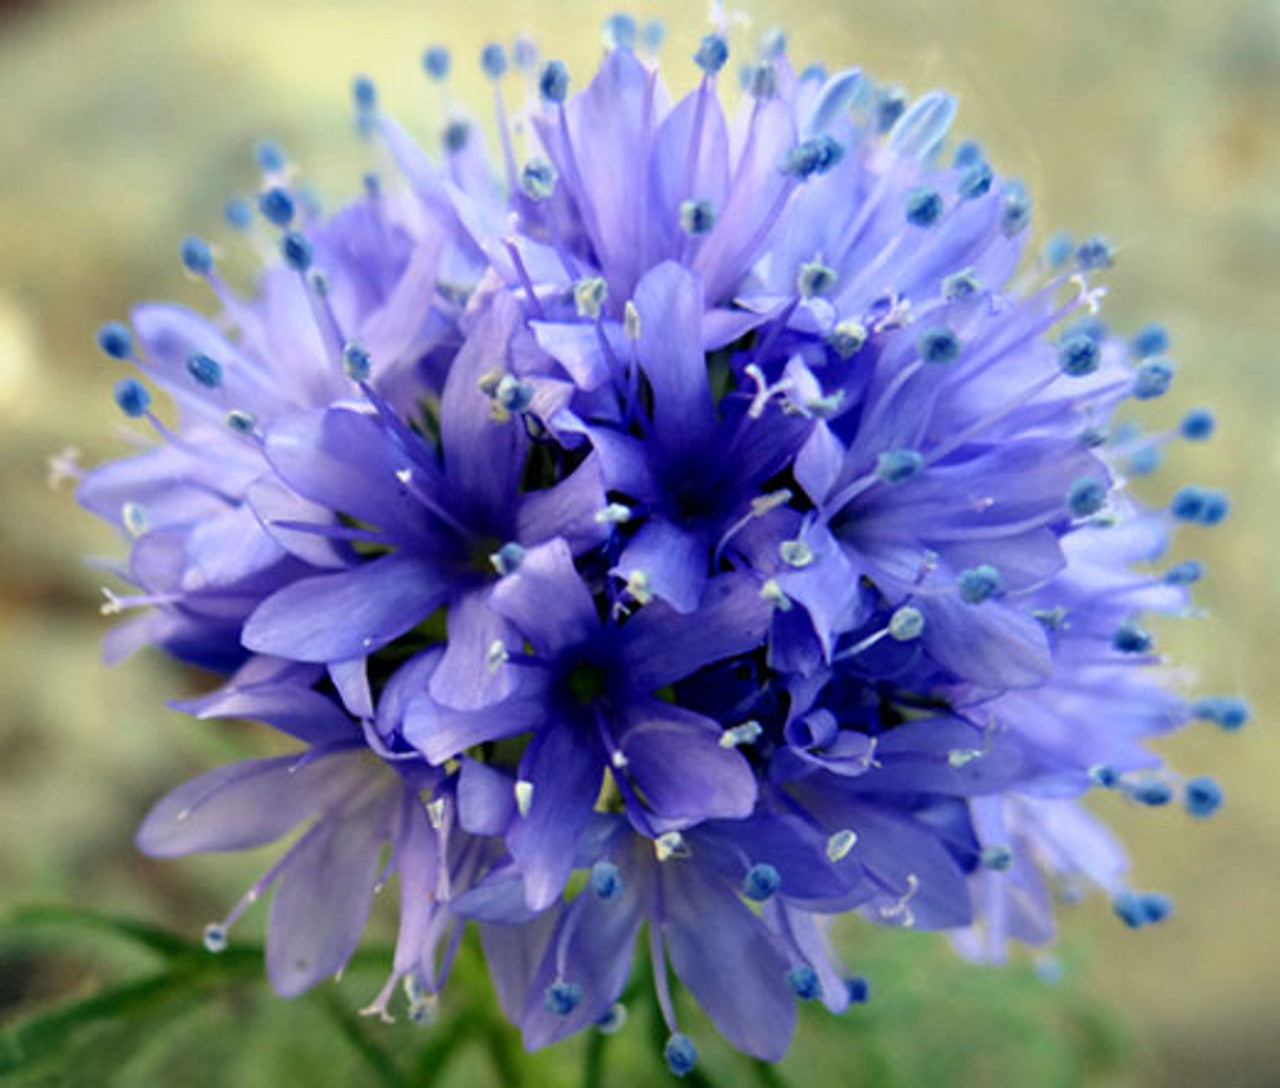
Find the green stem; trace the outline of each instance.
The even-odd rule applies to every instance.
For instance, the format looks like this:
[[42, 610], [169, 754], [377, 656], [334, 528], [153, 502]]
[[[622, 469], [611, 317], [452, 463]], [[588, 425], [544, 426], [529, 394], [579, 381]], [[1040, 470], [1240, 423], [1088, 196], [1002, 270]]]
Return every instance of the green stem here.
[[604, 1088], [604, 1058], [609, 1036], [597, 1029], [588, 1029], [589, 1032], [585, 1047], [582, 1083], [582, 1088]]
[[517, 1088], [524, 1081], [524, 1073], [520, 1056], [512, 1045], [510, 1030], [504, 1022], [490, 1019], [486, 1025], [486, 1037], [489, 1044], [489, 1054], [503, 1088]]

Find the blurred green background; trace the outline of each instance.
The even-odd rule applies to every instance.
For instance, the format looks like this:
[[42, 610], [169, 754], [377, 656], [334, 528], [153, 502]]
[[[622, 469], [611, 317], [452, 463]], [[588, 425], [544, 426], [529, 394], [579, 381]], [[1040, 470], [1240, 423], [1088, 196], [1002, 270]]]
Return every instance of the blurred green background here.
[[[1180, 550], [1204, 559], [1211, 573], [1197, 593], [1205, 614], [1162, 632], [1164, 645], [1192, 668], [1197, 691], [1243, 691], [1254, 704], [1255, 723], [1236, 736], [1197, 726], [1166, 745], [1175, 767], [1220, 778], [1229, 800], [1215, 822], [1194, 824], [1176, 811], [1135, 811], [1111, 796], [1099, 807], [1133, 846], [1136, 884], [1169, 890], [1178, 907], [1171, 923], [1135, 934], [1118, 925], [1102, 902], [1064, 910], [1063, 981], [1040, 982], [1032, 961], [1001, 972], [964, 968], [929, 938], [847, 931], [852, 962], [873, 974], [878, 1000], [855, 1022], [810, 1017], [781, 1074], [789, 1084], [1206, 1086], [1280, 1086], [1280, 735], [1280, 672], [1273, 665], [1280, 595], [1272, 554], [1280, 463], [1280, 2], [1265, 0], [1083, 0], [1057, 5], [1016, 0], [791, 1], [750, 3], [751, 31], [785, 22], [796, 58], [862, 67], [915, 92], [942, 85], [961, 96], [960, 131], [981, 137], [999, 170], [1030, 181], [1041, 228], [1107, 232], [1121, 249], [1106, 313], [1122, 329], [1157, 317], [1171, 327], [1181, 368], [1174, 392], [1145, 415], [1161, 425], [1201, 402], [1217, 407], [1221, 431], [1207, 447], [1172, 450], [1167, 468], [1140, 489], [1159, 502], [1184, 478], [1229, 489], [1236, 509], [1223, 529], [1187, 533]], [[0, 914], [24, 903], [77, 903], [198, 930], [246, 886], [266, 855], [153, 864], [133, 853], [130, 832], [150, 801], [191, 772], [254, 747], [256, 739], [239, 727], [197, 728], [162, 705], [193, 681], [153, 655], [107, 671], [97, 659], [99, 577], [81, 561], [115, 543], [46, 481], [47, 458], [70, 444], [90, 463], [122, 451], [108, 389], [118, 373], [92, 349], [95, 327], [147, 296], [207, 301], [179, 272], [176, 241], [184, 233], [219, 235], [222, 200], [253, 187], [252, 143], [274, 135], [331, 203], [355, 191], [367, 160], [349, 130], [348, 77], [359, 70], [377, 78], [386, 107], [424, 134], [441, 125], [441, 105], [420, 76], [420, 47], [438, 40], [453, 46], [459, 98], [488, 102], [472, 58], [486, 39], [529, 31], [580, 75], [594, 60], [610, 4], [520, 0], [432, 3], [385, 0], [183, 0], [144, 2], [0, 2], [0, 715]], [[204, 1033], [175, 1004], [167, 1031], [182, 1053], [144, 1053], [127, 1084], [360, 1084], [372, 1073], [325, 1025], [323, 1003], [283, 1005], [246, 983], [233, 999], [210, 1002]], [[18, 1017], [63, 995], [83, 995], [136, 965], [127, 955], [47, 934], [0, 940], [0, 1019]], [[701, 6], [656, 1], [638, 13], [668, 20], [668, 77], [679, 87], [692, 80], [685, 59], [705, 27]], [[452, 1066], [457, 1084], [502, 1083], [497, 1035]], [[115, 1052], [105, 1043], [90, 1045], [75, 1083], [104, 1083]], [[620, 1043], [618, 1084], [655, 1083], [658, 1075], [630, 1071], [645, 1039]], [[552, 1081], [573, 1082], [555, 1063], [579, 1060], [569, 1047], [537, 1065]], [[342, 1000], [354, 1008], [377, 975], [345, 984]], [[397, 1027], [382, 1042], [404, 1050], [409, 1028]], [[709, 1072], [729, 1059], [707, 1040]]]

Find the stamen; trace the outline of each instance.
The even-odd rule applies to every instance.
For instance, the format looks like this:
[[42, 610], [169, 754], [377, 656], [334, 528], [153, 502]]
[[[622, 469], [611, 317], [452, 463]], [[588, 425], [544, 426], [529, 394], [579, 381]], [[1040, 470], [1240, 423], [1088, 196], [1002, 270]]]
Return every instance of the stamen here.
[[822, 987], [818, 976], [813, 967], [806, 963], [802, 963], [793, 967], [787, 972], [786, 980], [794, 995], [801, 1001], [813, 1001], [822, 998]]
[[544, 997], [544, 1007], [549, 1011], [558, 1016], [565, 1017], [571, 1014], [579, 1005], [584, 995], [583, 987], [577, 983], [561, 980], [557, 980], [547, 987]]
[[754, 720], [748, 720], [726, 730], [719, 738], [719, 743], [722, 748], [730, 749], [753, 744], [759, 739], [763, 732], [763, 728], [759, 722]]
[[624, 888], [620, 872], [616, 865], [606, 860], [595, 862], [590, 871], [590, 882], [593, 893], [601, 900], [610, 900], [620, 896]]
[[686, 858], [690, 856], [690, 851], [684, 838], [679, 831], [669, 831], [654, 839], [655, 856], [659, 862], [664, 862], [674, 858]]
[[677, 1077], [684, 1077], [694, 1070], [697, 1062], [698, 1054], [696, 1047], [688, 1037], [682, 1034], [676, 1033], [669, 1037], [664, 1047], [664, 1058], [671, 1073]]
[[534, 786], [532, 782], [525, 780], [516, 780], [513, 789], [518, 813], [522, 818], [527, 817], [531, 808], [534, 791]]
[[858, 841], [858, 834], [851, 829], [842, 829], [835, 832], [829, 837], [826, 847], [826, 853], [829, 860], [834, 863], [841, 861], [848, 855]]
[[109, 321], [101, 326], [97, 334], [97, 343], [101, 351], [110, 357], [119, 360], [130, 360], [133, 356], [133, 341], [131, 332], [127, 325], [118, 321]]
[[780, 611], [787, 612], [792, 608], [793, 602], [782, 589], [776, 578], [770, 578], [763, 583], [760, 590], [760, 597], [770, 603]]
[[1223, 791], [1215, 780], [1206, 776], [1200, 776], [1187, 781], [1184, 787], [1183, 803], [1188, 814], [1199, 819], [1204, 819], [1213, 815], [1221, 806], [1223, 799]]
[[780, 875], [775, 867], [767, 863], [756, 863], [750, 868], [744, 878], [742, 893], [747, 899], [760, 903], [766, 902], [778, 891], [782, 882]]

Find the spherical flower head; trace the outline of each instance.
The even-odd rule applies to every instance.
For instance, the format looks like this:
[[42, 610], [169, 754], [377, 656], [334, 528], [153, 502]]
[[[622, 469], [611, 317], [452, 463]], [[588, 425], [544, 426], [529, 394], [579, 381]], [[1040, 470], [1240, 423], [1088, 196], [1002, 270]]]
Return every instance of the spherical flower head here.
[[[142, 611], [116, 644], [151, 642], [228, 680], [191, 707], [202, 716], [245, 715], [307, 739], [306, 753], [216, 771], [160, 803], [138, 840], [157, 855], [262, 843], [308, 824], [261, 883], [205, 936], [211, 952], [226, 947], [238, 914], [277, 882], [267, 969], [280, 992], [294, 995], [343, 968], [377, 888], [395, 869], [405, 912], [392, 975], [369, 1011], [432, 1020], [453, 956], [435, 943], [476, 919], [504, 930], [485, 950], [530, 1050], [586, 1029], [616, 1030], [638, 933], [648, 933], [671, 1073], [689, 1076], [698, 1059], [666, 988], [676, 978], [734, 1047], [771, 1062], [785, 1053], [800, 1004], [819, 1000], [836, 1012], [869, 996], [826, 940], [827, 926], [852, 903], [866, 923], [949, 931], [964, 952], [1000, 958], [1029, 887], [1094, 882], [1135, 929], [1169, 915], [1166, 896], [1122, 889], [1124, 861], [1073, 795], [1095, 786], [1134, 806], [1179, 806], [1198, 819], [1221, 807], [1218, 785], [1167, 770], [1146, 743], [1183, 721], [1243, 726], [1246, 704], [1226, 695], [1187, 700], [1160, 682], [1152, 613], [1186, 613], [1205, 569], [1195, 560], [1153, 562], [1175, 529], [1223, 522], [1228, 500], [1212, 487], [1168, 485], [1168, 508], [1149, 510], [1123, 484], [1176, 440], [1203, 441], [1215, 424], [1202, 408], [1153, 433], [1115, 421], [1177, 391], [1163, 328], [1121, 337], [1099, 315], [1111, 245], [1059, 235], [1029, 256], [1032, 198], [972, 141], [953, 141], [954, 97], [871, 84], [860, 71], [791, 61], [779, 33], [738, 66], [746, 107], [725, 108], [726, 23], [699, 42], [688, 92], [670, 95], [655, 56], [662, 29], [618, 14], [605, 21], [601, 68], [578, 83], [526, 39], [480, 50], [489, 118], [436, 87], [442, 113], [425, 152], [381, 107], [371, 78], [352, 81], [357, 133], [377, 145], [382, 165], [333, 215], [317, 207], [274, 145], [259, 153], [261, 184], [226, 217], [265, 267], [246, 285], [203, 239], [186, 239], [181, 257], [221, 311], [207, 320], [178, 307], [144, 307], [98, 333], [104, 354], [137, 367], [174, 413], [134, 376], [116, 385], [116, 402], [153, 444], [131, 461], [85, 475], [80, 499], [122, 533], [132, 591], [107, 590], [104, 612]], [[434, 45], [421, 59], [433, 83], [449, 78], [450, 54]], [[506, 112], [514, 73], [535, 99], [516, 119]]]

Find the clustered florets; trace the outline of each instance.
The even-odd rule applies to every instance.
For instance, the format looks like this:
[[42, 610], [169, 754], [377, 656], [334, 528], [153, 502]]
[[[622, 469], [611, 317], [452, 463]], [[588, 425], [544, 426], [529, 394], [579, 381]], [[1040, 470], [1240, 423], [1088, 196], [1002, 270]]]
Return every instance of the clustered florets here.
[[[398, 873], [402, 913], [392, 975], [370, 1009], [386, 1015], [402, 980], [413, 1017], [430, 1013], [467, 922], [477, 924], [502, 1007], [535, 1048], [591, 1025], [614, 1028], [638, 933], [645, 925], [673, 1071], [692, 1069], [697, 1050], [676, 1024], [667, 963], [734, 1047], [770, 1060], [785, 1053], [799, 1000], [839, 1010], [868, 996], [829, 941], [831, 919], [855, 911], [873, 923], [947, 930], [964, 953], [998, 961], [1007, 940], [1048, 941], [1053, 889], [1102, 888], [1133, 927], [1162, 919], [1168, 900], [1126, 887], [1122, 852], [1079, 802], [1095, 786], [1207, 817], [1222, 801], [1212, 780], [1179, 781], [1145, 743], [1195, 717], [1239, 728], [1244, 704], [1220, 695], [1191, 702], [1165, 684], [1144, 613], [1183, 613], [1200, 565], [1157, 566], [1175, 520], [1216, 525], [1228, 511], [1220, 492], [1184, 487], [1166, 511], [1145, 509], [1123, 486], [1172, 438], [1206, 439], [1214, 420], [1199, 409], [1169, 433], [1145, 437], [1111, 419], [1124, 400], [1158, 398], [1174, 374], [1160, 328], [1121, 341], [1095, 316], [1112, 250], [1099, 238], [1025, 257], [1031, 203], [1020, 183], [999, 179], [971, 141], [944, 152], [955, 102], [937, 91], [915, 101], [850, 71], [795, 73], [776, 34], [743, 71], [743, 105], [730, 123], [718, 94], [730, 51], [718, 32], [698, 47], [699, 85], [672, 106], [658, 74], [660, 29], [615, 16], [599, 73], [575, 96], [562, 63], [540, 64], [531, 42], [483, 50], [497, 108], [501, 166], [493, 170], [476, 123], [452, 112], [432, 157], [381, 111], [373, 82], [354, 82], [357, 129], [389, 162], [353, 204], [322, 216], [275, 144], [261, 146], [260, 223], [243, 200], [227, 206], [230, 227], [275, 248], [250, 299], [227, 286], [210, 245], [187, 238], [181, 260], [220, 300], [219, 319], [156, 303], [100, 330], [99, 346], [170, 397], [177, 422], [163, 423], [138, 377], [118, 383], [119, 408], [155, 430], [153, 446], [84, 475], [79, 498], [129, 540], [128, 597], [108, 592], [107, 610], [142, 609], [107, 639], [111, 659], [148, 643], [227, 677], [220, 688], [182, 705], [198, 718], [253, 718], [299, 739], [303, 753], [220, 768], [178, 788], [147, 816], [138, 843], [156, 856], [255, 846], [306, 830], [206, 941], [216, 952], [239, 914], [272, 887], [267, 966], [279, 992], [294, 995], [341, 969], [359, 940], [377, 887]], [[502, 84], [523, 76], [530, 100], [510, 121]], [[437, 46], [423, 57], [431, 81], [447, 80], [451, 58]]]

